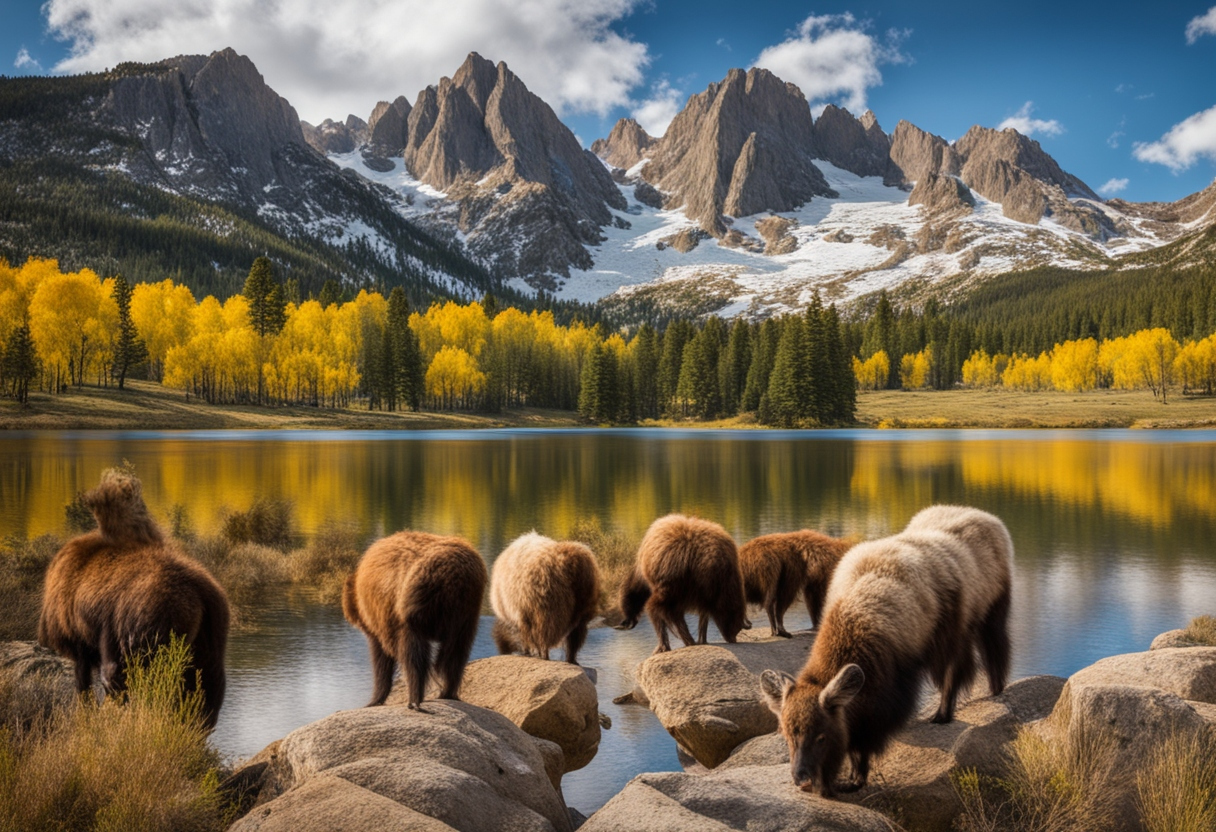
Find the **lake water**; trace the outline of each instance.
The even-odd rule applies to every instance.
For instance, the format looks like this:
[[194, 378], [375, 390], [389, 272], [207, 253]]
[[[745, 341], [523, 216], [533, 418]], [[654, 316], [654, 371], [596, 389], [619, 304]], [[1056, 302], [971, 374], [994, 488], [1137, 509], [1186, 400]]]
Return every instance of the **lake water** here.
[[[466, 536], [490, 559], [517, 535], [534, 528], [557, 538], [588, 519], [637, 538], [655, 517], [676, 510], [719, 520], [741, 542], [757, 534], [807, 527], [838, 534], [878, 536], [898, 531], [918, 509], [937, 501], [975, 505], [1003, 517], [1014, 539], [1013, 675], [1068, 674], [1106, 655], [1146, 649], [1154, 635], [1216, 610], [1216, 432], [833, 431], [808, 432], [628, 430], [517, 431], [411, 433], [291, 432], [38, 433], [0, 435], [0, 535], [33, 535], [62, 530], [65, 502], [96, 483], [101, 470], [127, 459], [142, 479], [149, 505], [161, 516], [180, 503], [200, 531], [214, 528], [224, 507], [244, 509], [257, 497], [290, 498], [304, 533], [338, 519], [379, 535], [406, 527]], [[229, 756], [248, 755], [304, 723], [366, 702], [372, 687], [364, 637], [344, 622], [339, 609], [286, 598], [253, 614], [254, 628], [233, 634], [228, 662], [231, 688], [213, 740]], [[593, 629], [580, 659], [599, 672], [600, 707], [613, 721], [592, 764], [562, 781], [567, 803], [589, 814], [639, 772], [679, 768], [674, 744], [647, 709], [610, 703], [632, 687], [631, 669], [654, 648], [653, 630], [642, 625], [632, 632]], [[492, 655], [488, 620], [483, 622], [473, 657]], [[786, 623], [807, 627], [805, 612], [795, 605]]]

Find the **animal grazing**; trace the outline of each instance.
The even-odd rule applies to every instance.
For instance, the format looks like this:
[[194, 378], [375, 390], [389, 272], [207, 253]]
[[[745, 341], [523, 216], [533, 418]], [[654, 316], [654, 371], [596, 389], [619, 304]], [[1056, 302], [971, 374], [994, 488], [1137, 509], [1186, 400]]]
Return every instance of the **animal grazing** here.
[[491, 582], [491, 603], [497, 619], [492, 633], [500, 653], [505, 654], [520, 651], [548, 660], [551, 649], [564, 640], [566, 661], [577, 665], [577, 653], [586, 639], [588, 624], [597, 612], [599, 589], [599, 573], [595, 556], [589, 548], [577, 542], [558, 542], [533, 531], [516, 539], [498, 557], [493, 566]]
[[700, 617], [697, 643], [707, 643], [709, 619], [713, 620], [727, 642], [733, 643], [745, 623], [745, 604], [735, 542], [719, 524], [678, 514], [671, 514], [654, 521], [641, 542], [633, 572], [621, 588], [620, 604], [624, 619], [617, 629], [631, 629], [637, 624], [644, 607], [659, 637], [656, 653], [671, 650], [668, 629], [674, 629], [686, 646], [695, 644], [684, 618], [686, 611], [696, 611]]
[[487, 571], [482, 557], [463, 539], [405, 530], [377, 541], [369, 547], [343, 586], [342, 605], [345, 618], [365, 633], [368, 641], [374, 677], [374, 691], [369, 706], [382, 705], [390, 693], [396, 664], [401, 664], [408, 687], [408, 708], [421, 710], [427, 681], [432, 669], [432, 642], [438, 642], [433, 668], [441, 681], [440, 699], [456, 699], [478, 626], [481, 603], [487, 581]]
[[37, 638], [40, 644], [74, 661], [77, 691], [90, 690], [96, 669], [107, 693], [118, 694], [126, 690], [125, 664], [170, 641], [171, 633], [183, 637], [191, 650], [193, 672], [186, 673], [185, 686], [189, 692], [202, 685], [204, 723], [213, 729], [223, 702], [226, 683], [224, 664], [230, 612], [225, 592], [205, 568], [179, 551], [152, 519], [143, 500], [141, 482], [129, 474], [112, 468], [103, 474], [99, 485], [82, 497], [98, 522], [97, 529], [70, 539], [53, 558], [47, 570]]
[[785, 629], [783, 617], [801, 591], [813, 626], [818, 626], [828, 586], [837, 564], [855, 540], [833, 538], [812, 530], [803, 530], [794, 532], [770, 534], [757, 537], [740, 547], [738, 555], [747, 603], [761, 605], [768, 617], [772, 635], [790, 638], [791, 634]]
[[[867, 782], [871, 756], [880, 753], [912, 714], [922, 680], [927, 673], [941, 691], [941, 702], [932, 722], [951, 722], [958, 693], [968, 687], [975, 674], [977, 648], [982, 656], [993, 695], [1003, 691], [1009, 664], [1008, 620], [1012, 542], [1002, 521], [979, 509], [936, 505], [918, 513], [900, 534], [854, 546], [840, 562], [829, 587], [823, 623], [811, 653], [798, 678], [770, 670], [761, 674], [762, 695], [779, 718], [780, 729], [789, 744], [793, 780], [806, 791], [817, 785], [822, 795], [861, 789]], [[835, 781], [847, 754], [853, 766], [853, 779], [839, 786]]]

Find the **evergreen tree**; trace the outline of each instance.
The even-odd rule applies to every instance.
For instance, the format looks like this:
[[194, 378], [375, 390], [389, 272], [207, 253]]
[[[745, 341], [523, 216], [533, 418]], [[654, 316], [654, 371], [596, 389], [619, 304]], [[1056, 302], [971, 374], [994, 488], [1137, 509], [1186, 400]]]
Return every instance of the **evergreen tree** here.
[[408, 404], [413, 411], [419, 411], [425, 389], [425, 376], [426, 370], [417, 337], [409, 325], [410, 307], [404, 292], [398, 285], [389, 295], [386, 331], [387, 350], [389, 354], [389, 376], [391, 380], [393, 401], [398, 399], [404, 404]]
[[11, 395], [22, 403], [27, 403], [30, 383], [37, 376], [38, 370], [37, 354], [28, 324], [24, 324], [12, 331], [8, 342], [0, 359], [0, 376], [11, 391]]
[[844, 335], [836, 306], [832, 303], [824, 313], [825, 334], [828, 350], [828, 362], [831, 393], [829, 410], [824, 414], [828, 423], [839, 424], [848, 424], [855, 420], [857, 386], [852, 367], [851, 354], [844, 342]]
[[714, 317], [686, 344], [677, 385], [677, 398], [681, 403], [683, 413], [699, 419], [715, 419], [721, 413], [721, 400], [718, 361], [721, 342], [721, 332], [726, 329], [720, 318]]
[[327, 308], [335, 303], [341, 303], [343, 292], [339, 283], [332, 278], [325, 281], [317, 300], [323, 308]]
[[767, 402], [762, 404], [765, 422], [782, 427], [794, 427], [805, 421], [811, 414], [814, 406], [814, 399], [810, 376], [804, 316], [792, 315], [783, 319], [780, 326], [781, 332], [767, 393]]
[[147, 359], [147, 351], [131, 318], [130, 306], [133, 289], [122, 275], [116, 275], [113, 294], [118, 309], [119, 319], [119, 335], [113, 358], [113, 373], [117, 378], [117, 387], [123, 390], [126, 377], [131, 368]]
[[580, 379], [580, 390], [578, 406], [579, 413], [591, 421], [598, 424], [616, 422], [619, 393], [617, 384], [616, 361], [613, 352], [597, 341], [591, 348], [585, 361]]
[[660, 348], [658, 332], [648, 323], [642, 325], [638, 331], [633, 346], [634, 365], [633, 370], [636, 418], [656, 418], [660, 415], [659, 402], [659, 382]]
[[[867, 358], [880, 351], [886, 351], [889, 356], [898, 355], [900, 347], [898, 336], [896, 315], [885, 288], [880, 293], [875, 309], [865, 326], [861, 349], [861, 358]], [[890, 389], [898, 388], [899, 384], [897, 362], [892, 362], [886, 387]]]
[[734, 415], [738, 413], [742, 404], [752, 357], [752, 327], [740, 317], [736, 319], [731, 328], [727, 345], [720, 362], [722, 412], [728, 415]]
[[250, 306], [250, 322], [256, 332], [262, 336], [277, 334], [283, 328], [286, 318], [283, 288], [274, 277], [273, 263], [266, 257], [262, 256], [255, 259], [245, 283], [243, 292]]
[[828, 337], [826, 329], [825, 312], [820, 296], [817, 291], [813, 296], [805, 315], [805, 344], [807, 365], [806, 369], [807, 383], [810, 391], [806, 415], [822, 424], [830, 422], [834, 389]]
[[780, 336], [780, 328], [776, 319], [768, 318], [760, 325], [756, 333], [755, 344], [745, 386], [741, 405], [741, 409], [748, 412], [760, 410], [761, 401], [767, 392]]
[[672, 412], [677, 392], [677, 388], [681, 371], [685, 346], [695, 334], [695, 328], [692, 323], [684, 320], [670, 322], [663, 336], [658, 381], [659, 407], [662, 412]]

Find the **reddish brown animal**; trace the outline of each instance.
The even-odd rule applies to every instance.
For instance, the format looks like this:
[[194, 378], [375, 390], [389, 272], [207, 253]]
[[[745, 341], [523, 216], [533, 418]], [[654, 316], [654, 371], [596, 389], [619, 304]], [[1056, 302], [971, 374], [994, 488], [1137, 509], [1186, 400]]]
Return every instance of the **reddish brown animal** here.
[[229, 622], [229, 605], [225, 593], [206, 569], [180, 552], [149, 516], [139, 479], [114, 469], [103, 474], [100, 485], [83, 496], [98, 522], [98, 529], [69, 540], [53, 559], [47, 571], [38, 634], [38, 643], [74, 660], [77, 690], [89, 691], [96, 669], [107, 692], [115, 694], [126, 690], [125, 664], [168, 642], [172, 633], [184, 637], [192, 652], [192, 668], [184, 680], [188, 691], [202, 684], [205, 726], [213, 728], [224, 699], [226, 683], [224, 663]]
[[477, 630], [488, 575], [483, 558], [465, 540], [405, 530], [375, 542], [366, 550], [354, 573], [345, 582], [342, 599], [343, 612], [347, 620], [367, 635], [374, 678], [374, 692], [369, 706], [383, 705], [391, 690], [394, 672], [399, 662], [408, 685], [408, 708], [420, 710], [432, 664], [432, 641], [438, 644], [433, 665], [441, 684], [439, 699], [458, 699], [460, 685]]
[[736, 546], [729, 534], [719, 524], [674, 513], [656, 520], [648, 530], [640, 545], [634, 570], [621, 589], [620, 604], [624, 619], [617, 629], [631, 629], [637, 624], [644, 608], [660, 638], [655, 653], [671, 650], [668, 629], [674, 630], [686, 646], [695, 644], [683, 615], [690, 611], [700, 614], [697, 643], [707, 644], [709, 619], [713, 620], [727, 642], [733, 643], [745, 622], [745, 604]]
[[548, 660], [551, 649], [564, 641], [566, 662], [577, 665], [577, 653], [585, 640], [589, 623], [597, 612], [599, 589], [599, 570], [594, 554], [583, 544], [568, 541], [558, 542], [533, 531], [516, 539], [495, 560], [491, 582], [491, 603], [496, 616], [493, 635], [500, 654], [520, 651]]
[[772, 636], [791, 637], [784, 625], [784, 615], [801, 591], [814, 627], [818, 627], [827, 590], [832, 574], [843, 555], [857, 541], [833, 538], [812, 530], [764, 535], [753, 539], [739, 549], [739, 560], [747, 603], [761, 605], [768, 617]]
[[[891, 737], [911, 717], [924, 676], [929, 676], [941, 690], [941, 701], [933, 723], [951, 722], [958, 693], [969, 685], [976, 670], [976, 652], [982, 655], [993, 695], [1002, 692], [1009, 669], [1008, 617], [1012, 544], [1005, 526], [997, 517], [973, 508], [935, 505], [917, 514], [901, 534], [854, 546], [840, 562], [829, 588], [823, 625], [807, 662], [797, 679], [770, 669], [761, 675], [762, 694], [779, 718], [779, 726], [789, 745], [792, 778], [804, 791], [817, 787], [826, 798], [838, 791], [857, 791], [867, 783], [871, 756], [883, 752]], [[847, 754], [854, 772], [850, 781], [837, 785], [836, 778]]]

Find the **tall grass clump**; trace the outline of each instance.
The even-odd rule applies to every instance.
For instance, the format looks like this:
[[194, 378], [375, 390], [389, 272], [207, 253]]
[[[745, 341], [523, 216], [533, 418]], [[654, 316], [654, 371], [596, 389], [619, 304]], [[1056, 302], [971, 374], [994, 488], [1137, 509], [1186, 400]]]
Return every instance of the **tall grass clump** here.
[[364, 550], [369, 543], [368, 535], [353, 525], [331, 523], [319, 529], [304, 547], [294, 550], [290, 556], [290, 576], [295, 585], [313, 590], [322, 603], [333, 603], [339, 601], [346, 577], [353, 572]]
[[1152, 751], [1136, 777], [1137, 802], [1145, 832], [1211, 832], [1216, 829], [1216, 731], [1174, 733]]
[[221, 535], [231, 544], [253, 543], [286, 551], [290, 548], [296, 536], [293, 521], [293, 510], [291, 501], [257, 498], [247, 511], [229, 511], [223, 519]]
[[1183, 636], [1186, 640], [1197, 645], [1208, 646], [1216, 646], [1216, 616], [1204, 615], [1194, 618], [1184, 631]]
[[1107, 732], [1087, 730], [1065, 742], [1046, 738], [1033, 730], [1023, 729], [1012, 743], [1008, 769], [1004, 777], [994, 778], [978, 776], [974, 770], [965, 770], [954, 775], [954, 784], [964, 808], [957, 825], [964, 832], [1103, 832], [1112, 828], [1116, 820], [1121, 796], [1127, 787], [1126, 778], [1117, 768], [1117, 745]]
[[172, 643], [128, 665], [128, 702], [109, 700], [99, 704], [83, 696], [75, 707], [58, 712], [27, 730], [0, 728], [0, 832], [218, 832], [226, 827], [228, 810], [219, 790], [220, 773], [217, 754], [208, 744], [202, 718], [202, 691], [186, 692], [183, 680], [191, 659], [185, 640], [175, 638]]
[[571, 532], [571, 538], [588, 546], [595, 554], [600, 571], [600, 612], [609, 618], [618, 606], [619, 589], [632, 572], [635, 563], [638, 543], [619, 531], [609, 531], [602, 528], [597, 517], [577, 523]]
[[50, 561], [61, 546], [60, 540], [52, 535], [44, 535], [32, 540], [15, 537], [6, 538], [0, 541], [0, 641], [15, 640], [29, 640], [34, 639], [40, 610], [42, 590], [45, 573]]

